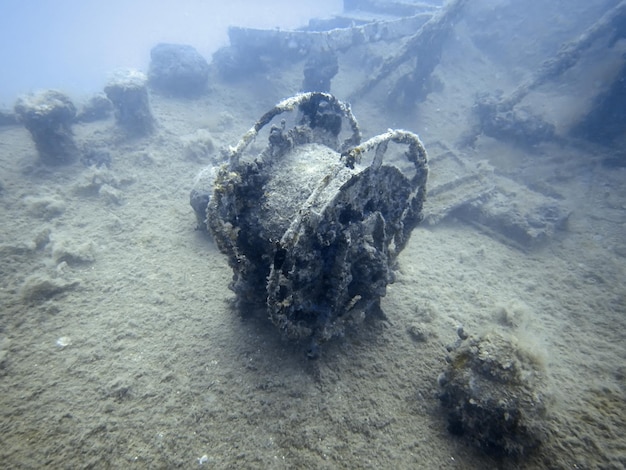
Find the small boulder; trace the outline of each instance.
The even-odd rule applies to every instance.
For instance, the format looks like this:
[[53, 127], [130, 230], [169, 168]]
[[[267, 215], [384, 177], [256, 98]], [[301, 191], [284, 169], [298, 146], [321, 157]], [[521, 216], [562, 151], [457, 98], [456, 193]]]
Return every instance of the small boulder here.
[[206, 91], [207, 81], [209, 73], [209, 65], [193, 46], [187, 45], [161, 43], [151, 49], [151, 59], [148, 76], [150, 86], [159, 91], [176, 96], [195, 97]]
[[76, 119], [77, 122], [92, 122], [109, 118], [113, 109], [112, 102], [108, 99], [104, 93], [97, 93], [87, 100], [82, 107], [81, 111], [77, 114]]
[[448, 415], [448, 430], [453, 434], [465, 438], [467, 442], [486, 453], [500, 458], [505, 457], [518, 458], [528, 454], [542, 444], [549, 432], [546, 420], [546, 376], [538, 357], [518, 345], [514, 338], [494, 332], [478, 337], [470, 337], [462, 331], [458, 332], [460, 342], [452, 348], [451, 354], [447, 359], [449, 364], [447, 370], [438, 377], [441, 390], [439, 397]]

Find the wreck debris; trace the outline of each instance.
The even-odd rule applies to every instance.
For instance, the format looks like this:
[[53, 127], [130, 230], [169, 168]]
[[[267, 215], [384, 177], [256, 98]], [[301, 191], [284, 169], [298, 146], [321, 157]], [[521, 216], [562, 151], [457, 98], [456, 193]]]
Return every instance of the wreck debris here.
[[424, 213], [425, 223], [436, 224], [447, 218], [453, 218], [473, 226], [496, 240], [523, 251], [527, 251], [541, 246], [560, 232], [566, 229], [571, 210], [558, 194], [547, 195], [533, 190], [511, 179], [499, 174], [486, 161], [472, 162], [439, 140], [429, 144], [429, 165], [432, 170], [429, 180], [428, 199], [428, 206]]
[[498, 100], [499, 94], [494, 95], [490, 93], [479, 93], [477, 97], [474, 109], [478, 122], [461, 140], [461, 145], [473, 146], [478, 135], [482, 133], [491, 137], [512, 142], [521, 147], [531, 147], [541, 142], [552, 140], [555, 136], [555, 126], [542, 118], [527, 107], [514, 107], [502, 106]]
[[386, 21], [375, 21], [361, 25], [345, 28], [337, 28], [326, 31], [293, 31], [267, 30], [237, 27], [230, 27], [228, 32], [231, 46], [241, 51], [263, 51], [267, 54], [273, 51], [278, 54], [288, 54], [292, 57], [303, 57], [311, 51], [327, 49], [337, 51], [343, 51], [361, 43], [389, 40], [406, 36], [423, 24], [433, 15], [429, 13], [422, 13], [413, 16]]
[[346, 51], [353, 47], [368, 43], [398, 39], [410, 35], [433, 16], [430, 8], [407, 17], [379, 20], [360, 20], [350, 17], [341, 17], [328, 20], [312, 21], [308, 29], [287, 31], [277, 29], [269, 30], [238, 27], [230, 27], [228, 32], [230, 45], [219, 49], [213, 56], [213, 63], [222, 77], [232, 79], [263, 70], [289, 60], [293, 62], [306, 58], [311, 54], [327, 51], [335, 54]]
[[478, 134], [483, 133], [492, 137], [509, 139], [519, 143], [529, 142], [535, 144], [539, 142], [553, 139], [555, 132], [555, 127], [527, 109], [514, 109], [532, 91], [551, 80], [555, 79], [577, 64], [583, 53], [588, 49], [601, 37], [611, 35], [616, 36], [623, 35], [623, 29], [626, 24], [626, 0], [622, 0], [585, 31], [575, 39], [562, 45], [555, 56], [544, 61], [535, 73], [527, 80], [520, 85], [509, 95], [505, 97], [482, 94], [477, 97], [476, 108], [479, 123], [469, 136], [465, 138], [466, 143], [471, 145]]
[[444, 41], [468, 0], [454, 0], [434, 15], [413, 34], [404, 45], [398, 54], [392, 56], [385, 60], [377, 73], [363, 84], [353, 93], [352, 98], [361, 97], [406, 62], [414, 61], [410, 71], [401, 76], [396, 82], [390, 94], [392, 99], [405, 106], [409, 106], [423, 99], [428, 92], [428, 81], [434, 69], [439, 63]]
[[612, 34], [626, 22], [626, 0], [622, 1], [606, 13], [596, 22], [575, 39], [562, 45], [555, 57], [545, 60], [534, 75], [528, 80], [522, 84], [508, 97], [499, 102], [498, 111], [508, 111], [520, 102], [529, 93], [536, 88], [550, 80], [557, 78], [577, 63], [584, 51], [603, 35]]
[[152, 132], [154, 128], [154, 121], [150, 107], [147, 86], [147, 77], [141, 72], [134, 70], [125, 70], [115, 74], [104, 89], [107, 96], [114, 106], [115, 116], [118, 125], [130, 135], [134, 135], [139, 136], [148, 134]]
[[431, 12], [436, 10], [441, 7], [432, 4], [420, 2], [415, 2], [380, 0], [344, 0], [344, 10], [349, 11], [362, 11], [360, 10], [388, 15], [405, 16], [411, 16], [425, 12]]
[[[625, 126], [624, 111], [626, 107], [626, 62], [622, 62], [622, 65], [613, 82], [607, 89], [596, 97], [590, 110], [570, 131], [570, 135], [583, 137], [593, 142], [609, 144], [620, 140], [625, 134]], [[619, 10], [614, 10], [615, 14], [609, 15], [610, 23], [613, 27], [613, 36], [610, 42], [610, 46], [614, 45], [617, 40], [626, 38], [626, 2], [622, 1], [618, 6]], [[604, 163], [609, 166], [626, 166], [626, 156], [622, 152], [621, 155], [606, 159]]]
[[[426, 151], [416, 135], [407, 131], [391, 130], [360, 144], [360, 129], [348, 106], [329, 94], [315, 92], [301, 94], [283, 101], [266, 113], [229, 153], [229, 162], [218, 170], [211, 195], [203, 199], [197, 190], [192, 192], [191, 199], [199, 219], [203, 218], [221, 251], [228, 255], [234, 274], [231, 286], [241, 306], [264, 305], [271, 321], [289, 339], [311, 341], [310, 356], [316, 356], [319, 344], [342, 334], [346, 326], [358, 324], [365, 316], [379, 308], [379, 302], [393, 278], [393, 266], [398, 254], [404, 247], [414, 227], [421, 221], [428, 172]], [[244, 158], [243, 152], [263, 127], [275, 117], [297, 108], [299, 112], [297, 124], [288, 129], [284, 120], [270, 129], [268, 147], [255, 159]], [[407, 147], [404, 156], [413, 167], [408, 174], [382, 160], [390, 143]], [[341, 142], [341, 127], [347, 121], [352, 129], [350, 135]], [[374, 154], [371, 163], [366, 164], [363, 157], [370, 152]]]
[[76, 109], [70, 98], [57, 90], [47, 90], [20, 98], [15, 105], [15, 112], [18, 118], [30, 133], [36, 146], [41, 162], [50, 165], [59, 165], [72, 163], [77, 159], [79, 152], [75, 143], [71, 126], [76, 114]]

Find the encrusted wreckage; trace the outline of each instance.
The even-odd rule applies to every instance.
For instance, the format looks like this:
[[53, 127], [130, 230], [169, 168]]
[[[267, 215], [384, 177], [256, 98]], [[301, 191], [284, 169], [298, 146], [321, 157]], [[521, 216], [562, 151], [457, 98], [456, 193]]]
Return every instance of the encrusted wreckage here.
[[[316, 357], [319, 344], [343, 333], [346, 326], [358, 324], [365, 316], [379, 308], [379, 302], [393, 278], [393, 267], [398, 253], [404, 248], [414, 227], [421, 221], [428, 172], [426, 151], [416, 134], [401, 130], [390, 130], [363, 143], [358, 124], [349, 107], [329, 94], [312, 91], [286, 99], [267, 112], [242, 138], [236, 147], [230, 149], [227, 163], [217, 171], [207, 170], [200, 175], [191, 196], [191, 203], [200, 221], [213, 236], [220, 250], [225, 253], [234, 272], [232, 286], [240, 305], [246, 307], [265, 306], [270, 320], [289, 339], [311, 341], [309, 356]], [[268, 146], [256, 157], [247, 157], [244, 152], [259, 132], [278, 115], [298, 110], [298, 117], [291, 128], [285, 119], [271, 126]], [[390, 142], [406, 148], [402, 170], [384, 159]], [[350, 135], [342, 140], [341, 132], [344, 121], [350, 125]], [[373, 153], [373, 158], [365, 159], [367, 153]]]
[[[235, 70], [245, 74], [265, 69], [258, 61], [265, 61], [269, 69], [284, 66], [285, 61], [304, 62], [302, 90], [327, 92], [332, 89], [331, 81], [341, 68], [347, 54], [368, 57], [374, 44], [380, 41], [399, 42], [393, 53], [385, 55], [378, 64], [373, 60], [368, 78], [349, 95], [349, 102], [368, 100], [373, 91], [387, 88], [386, 99], [390, 109], [407, 109], [424, 100], [437, 84], [437, 79], [433, 72], [439, 61], [447, 40], [470, 4], [465, 0], [454, 0], [439, 6], [432, 5], [440, 2], [405, 2], [370, 0], [344, 0], [344, 14], [327, 19], [312, 20], [307, 28], [295, 31], [234, 28], [229, 29], [230, 46], [215, 55], [213, 64], [230, 78], [236, 78]], [[480, 162], [474, 163], [447, 143], [438, 141], [429, 143], [430, 165], [434, 176], [429, 180], [428, 207], [424, 218], [430, 225], [451, 217], [477, 227], [501, 241], [523, 250], [536, 248], [566, 227], [570, 211], [560, 196], [551, 191], [540, 193], [497, 173], [490, 166]], [[519, 108], [505, 113], [492, 113], [499, 106], [497, 98], [487, 96], [476, 105], [477, 125], [462, 139], [465, 145], [473, 143], [481, 133], [515, 140], [518, 144], [533, 143], [548, 139], [554, 132], [554, 126]]]
[[15, 113], [19, 121], [23, 123], [30, 134], [36, 146], [40, 160], [47, 165], [59, 165], [70, 164], [77, 159], [79, 152], [75, 142], [72, 127], [72, 122], [76, 115], [76, 108], [68, 96], [56, 90], [47, 90], [22, 97], [18, 100], [15, 106]]
[[459, 334], [461, 341], [451, 347], [447, 370], [439, 376], [440, 393], [439, 397], [448, 414], [448, 428], [451, 433], [463, 437], [468, 443], [490, 454], [500, 458], [509, 456], [518, 457], [529, 454], [540, 446], [549, 434], [546, 419], [546, 377], [540, 360], [518, 345], [516, 339], [494, 332], [478, 337], [467, 338], [466, 334]]
[[[213, 55], [213, 64], [222, 76], [232, 79], [273, 68], [287, 62], [296, 62], [306, 58], [307, 62], [304, 67], [303, 91], [329, 91], [330, 81], [337, 72], [335, 64], [339, 55], [351, 51], [352, 56], [360, 47], [381, 42], [403, 41], [395, 52], [388, 56], [350, 96], [351, 101], [362, 99], [375, 87], [387, 79], [390, 86], [388, 97], [390, 105], [403, 107], [407, 109], [424, 99], [434, 86], [432, 75], [435, 68], [439, 63], [444, 43], [467, 4], [467, 0], [452, 0], [444, 6], [435, 5], [439, 2], [404, 2], [369, 0], [344, 0], [344, 13], [331, 18], [311, 20], [307, 27], [295, 31], [274, 29], [268, 30], [239, 27], [230, 27], [228, 32], [230, 45], [219, 50]], [[321, 79], [308, 77], [311, 73], [311, 58], [316, 72], [322, 74]]]
[[[526, 144], [535, 145], [539, 142], [555, 139], [555, 126], [526, 108], [518, 106], [530, 93], [550, 81], [565, 80], [564, 74], [578, 63], [593, 46], [603, 41], [611, 48], [618, 39], [626, 37], [626, 0], [622, 0], [606, 12], [588, 28], [571, 40], [561, 45], [555, 56], [545, 60], [533, 74], [508, 95], [484, 93], [477, 96], [475, 109], [478, 121], [472, 134], [464, 138], [465, 143], [472, 144], [478, 134], [482, 133], [503, 140], [511, 140], [518, 144]], [[582, 136], [592, 141], [608, 143], [623, 133], [623, 119], [624, 89], [623, 78], [626, 73], [622, 72], [616, 76], [612, 87], [596, 97], [594, 105], [587, 116], [569, 132], [576, 137]]]

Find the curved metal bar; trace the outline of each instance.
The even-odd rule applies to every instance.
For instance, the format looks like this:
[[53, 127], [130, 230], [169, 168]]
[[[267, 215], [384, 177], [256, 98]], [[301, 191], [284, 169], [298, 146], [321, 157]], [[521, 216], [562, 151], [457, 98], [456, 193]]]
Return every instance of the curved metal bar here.
[[296, 107], [309, 102], [315, 99], [321, 99], [327, 102], [341, 113], [348, 121], [352, 130], [352, 134], [349, 138], [345, 140], [341, 146], [341, 151], [359, 144], [361, 137], [361, 132], [355, 117], [352, 112], [349, 104], [340, 101], [332, 95], [328, 93], [318, 92], [310, 92], [300, 94], [282, 101], [277, 104], [260, 118], [242, 137], [236, 146], [229, 149], [229, 162], [231, 169], [239, 165], [239, 159], [243, 152], [254, 139], [262, 128], [272, 121], [273, 118], [283, 113], [293, 111]]
[[386, 132], [376, 136], [349, 150], [342, 153], [342, 157], [348, 167], [354, 167], [354, 163], [360, 163], [364, 153], [374, 149], [376, 152], [372, 166], [377, 169], [382, 163], [383, 156], [387, 149], [388, 142], [392, 141], [396, 143], [408, 145], [407, 159], [415, 166], [417, 172], [412, 181], [413, 185], [425, 183], [428, 169], [428, 159], [426, 151], [418, 135], [405, 130], [396, 130], [390, 129]]

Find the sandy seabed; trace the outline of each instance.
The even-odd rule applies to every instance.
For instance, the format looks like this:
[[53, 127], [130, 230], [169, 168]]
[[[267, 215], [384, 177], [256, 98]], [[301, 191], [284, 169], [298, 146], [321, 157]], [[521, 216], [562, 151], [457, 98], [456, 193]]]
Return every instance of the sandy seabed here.
[[[0, 232], [0, 460], [4, 468], [190, 468], [202, 465], [212, 468], [624, 468], [626, 464], [626, 288], [626, 168], [605, 168], [599, 163], [607, 151], [544, 144], [527, 151], [481, 137], [475, 148], [463, 151], [464, 158], [489, 161], [499, 172], [526, 183], [541, 181], [563, 197], [572, 211], [567, 230], [531, 251], [522, 251], [454, 219], [418, 227], [399, 259], [399, 273], [381, 304], [386, 318], [370, 318], [357, 330], [324, 346], [320, 360], [307, 360], [303, 346], [281, 341], [277, 330], [261, 317], [243, 318], [233, 307], [233, 294], [228, 288], [232, 272], [210, 239], [199, 231], [187, 198], [197, 172], [212, 161], [189, 154], [186, 143], [199, 128], [209, 131], [216, 150], [232, 144], [273, 104], [297, 91], [300, 79], [297, 67], [276, 77], [262, 76], [236, 84], [215, 84], [204, 98], [189, 102], [153, 95], [151, 99], [158, 130], [149, 138], [127, 139], [116, 128], [113, 119], [74, 127], [80, 145], [108, 150], [113, 160], [110, 169], [74, 165], [50, 169], [40, 165], [28, 131], [20, 127], [0, 127], [0, 167], [2, 228]], [[455, 342], [458, 325], [474, 336], [493, 330], [509, 335], [539, 358], [548, 380], [548, 439], [536, 452], [517, 460], [494, 460], [447, 432], [446, 414], [439, 404], [437, 377], [446, 367], [446, 345]], [[469, 77], [462, 63], [444, 59], [438, 70], [445, 87], [421, 104], [417, 115], [409, 117], [380, 106], [376, 97], [352, 106], [367, 138], [396, 126], [419, 132], [424, 141], [454, 143], [467, 124], [472, 97], [481, 80]], [[347, 69], [335, 79], [338, 96], [360, 77]], [[422, 342], [410, 333], [417, 327], [425, 334]], [[485, 62], [471, 73], [489, 73]]]

